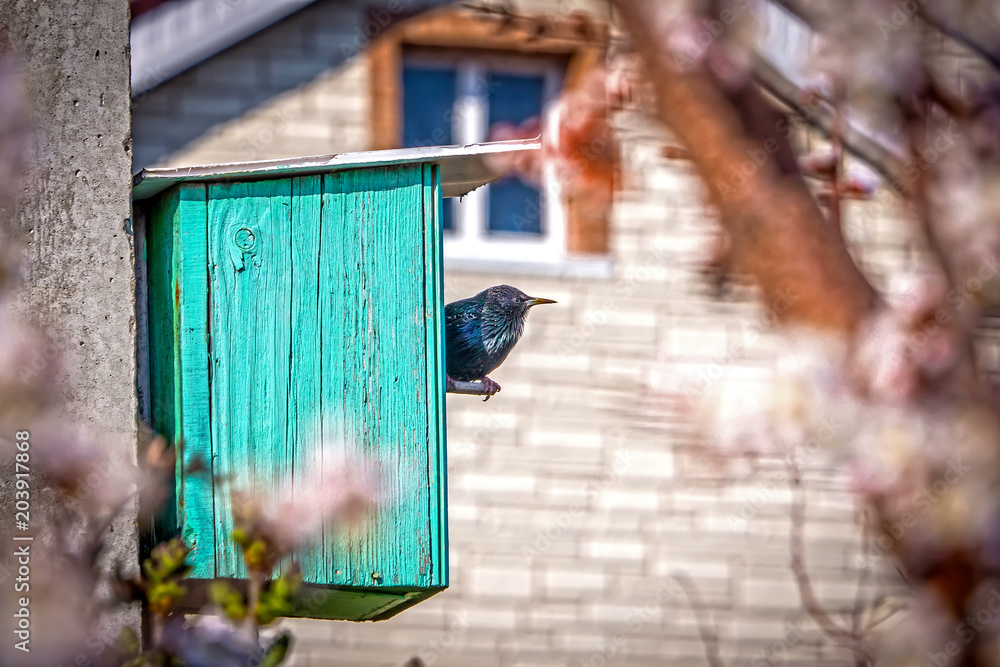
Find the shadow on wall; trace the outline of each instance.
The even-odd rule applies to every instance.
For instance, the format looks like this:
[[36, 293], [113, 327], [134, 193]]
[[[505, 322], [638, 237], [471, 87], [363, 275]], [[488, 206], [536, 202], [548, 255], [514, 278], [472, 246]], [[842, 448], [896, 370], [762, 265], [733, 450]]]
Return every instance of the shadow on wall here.
[[[319, 0], [215, 55], [133, 99], [133, 171], [154, 165], [207, 134], [212, 128], [238, 118], [278, 96], [314, 80], [322, 74], [339, 66], [366, 48], [372, 37], [377, 37], [389, 21], [365, 23], [370, 5], [364, 0]], [[389, 17], [395, 21], [413, 3], [399, 0], [400, 15]], [[240, 11], [236, 3], [229, 11]]]

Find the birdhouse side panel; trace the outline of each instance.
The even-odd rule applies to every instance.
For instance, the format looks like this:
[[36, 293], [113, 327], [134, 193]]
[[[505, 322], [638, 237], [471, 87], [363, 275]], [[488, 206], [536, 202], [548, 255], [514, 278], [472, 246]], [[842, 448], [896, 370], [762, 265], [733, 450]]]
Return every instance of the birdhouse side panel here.
[[[175, 442], [175, 396], [176, 392], [175, 375], [175, 336], [179, 333], [175, 325], [176, 319], [174, 293], [173, 245], [174, 229], [179, 203], [179, 194], [175, 190], [158, 200], [150, 207], [146, 243], [148, 317], [150, 409], [149, 420], [154, 431], [161, 434], [171, 442]], [[177, 534], [176, 496], [171, 495], [151, 524], [152, 534], [148, 536], [150, 546], [169, 539]]]
[[[148, 245], [151, 416], [155, 428], [179, 443], [175, 512], [160, 516], [156, 536], [168, 537], [178, 526], [192, 548], [193, 579], [246, 578], [243, 556], [233, 540], [234, 490], [256, 499], [296, 499], [314, 507], [335, 499], [344, 490], [333, 473], [347, 465], [376, 481], [380, 501], [374, 515], [358, 529], [327, 524], [318, 539], [294, 555], [310, 591], [309, 604], [295, 612], [316, 618], [384, 619], [447, 586], [446, 462], [445, 458], [443, 312], [439, 174], [431, 164], [349, 170], [294, 178], [177, 185], [151, 205]], [[297, 515], [287, 517], [292, 533], [300, 528]]]
[[147, 245], [149, 288], [148, 323], [150, 350], [150, 390], [152, 427], [179, 445], [174, 503], [162, 513], [157, 522], [157, 539], [168, 537], [180, 526], [185, 540], [193, 549], [190, 559], [193, 578], [213, 578], [216, 572], [211, 440], [207, 416], [209, 412], [209, 362], [207, 260], [207, 207], [206, 186], [200, 184], [178, 185], [164, 193], [152, 206]]
[[427, 351], [426, 313], [435, 306], [427, 300], [428, 271], [424, 213], [424, 166], [416, 166], [341, 171], [324, 177], [320, 275], [323, 384], [322, 388], [324, 455], [331, 455], [330, 448], [346, 452], [349, 459], [367, 461], [382, 484], [382, 501], [378, 516], [363, 535], [334, 530], [324, 541], [325, 576], [333, 584], [355, 586], [424, 588], [437, 585], [439, 562], [432, 523], [438, 519], [430, 498], [438, 482], [429, 462], [436, 454], [436, 442], [430, 440], [434, 401], [440, 387], [429, 382], [428, 364], [435, 360]]

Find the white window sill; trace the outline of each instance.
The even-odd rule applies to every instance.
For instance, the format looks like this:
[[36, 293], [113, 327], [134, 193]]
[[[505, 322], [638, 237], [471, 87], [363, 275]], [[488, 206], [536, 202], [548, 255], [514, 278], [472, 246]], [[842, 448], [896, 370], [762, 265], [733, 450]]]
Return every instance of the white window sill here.
[[610, 256], [578, 257], [561, 257], [550, 260], [532, 260], [518, 259], [462, 257], [450, 256], [446, 254], [444, 260], [445, 271], [476, 273], [496, 273], [531, 276], [573, 278], [609, 279], [614, 277], [614, 263]]

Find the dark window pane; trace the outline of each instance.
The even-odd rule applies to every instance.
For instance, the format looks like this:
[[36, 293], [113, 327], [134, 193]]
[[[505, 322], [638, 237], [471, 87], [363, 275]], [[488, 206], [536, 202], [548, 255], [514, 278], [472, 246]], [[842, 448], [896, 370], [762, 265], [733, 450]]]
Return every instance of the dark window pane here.
[[452, 144], [452, 120], [456, 97], [457, 72], [455, 68], [434, 68], [410, 65], [405, 65], [403, 69], [403, 147], [414, 147]]
[[540, 191], [535, 187], [525, 183], [517, 177], [508, 177], [492, 183], [489, 187], [488, 233], [541, 235], [541, 202]]
[[[509, 177], [489, 185], [489, 208], [488, 229], [489, 233], [541, 235], [541, 199], [539, 189], [514, 177]], [[545, 80], [542, 75], [519, 75], [493, 72], [489, 74], [489, 127], [502, 122], [520, 126], [524, 121], [540, 116], [543, 105]]]
[[458, 200], [452, 198], [447, 198], [442, 200], [441, 216], [442, 220], [443, 228], [446, 232], [450, 232], [454, 231], [454, 202]]
[[[456, 100], [457, 72], [455, 68], [436, 68], [405, 65], [403, 71], [403, 147], [414, 147], [453, 144], [452, 125], [453, 111]], [[447, 232], [455, 230], [452, 199], [444, 199], [441, 210], [443, 227]]]
[[543, 75], [522, 75], [492, 72], [488, 74], [489, 90], [489, 116], [488, 121], [490, 126], [500, 123], [510, 123], [516, 125], [541, 114], [543, 104], [545, 80]]

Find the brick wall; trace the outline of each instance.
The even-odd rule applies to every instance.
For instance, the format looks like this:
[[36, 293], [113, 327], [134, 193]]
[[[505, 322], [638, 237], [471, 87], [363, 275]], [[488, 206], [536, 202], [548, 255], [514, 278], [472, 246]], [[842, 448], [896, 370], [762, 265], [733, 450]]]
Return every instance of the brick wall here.
[[[488, 404], [467, 396], [448, 396], [451, 557], [452, 588], [390, 620], [372, 625], [299, 620], [289, 623], [298, 638], [295, 666], [402, 665], [416, 654], [429, 666], [519, 665], [702, 665], [706, 662], [690, 605], [671, 583], [670, 575], [683, 571], [695, 581], [720, 632], [722, 653], [728, 664], [853, 664], [849, 655], [827, 643], [802, 611], [788, 561], [790, 491], [782, 467], [717, 468], [697, 452], [691, 417], [670, 393], [706, 364], [720, 364], [733, 344], [742, 350], [727, 370], [745, 376], [750, 396], [773, 354], [773, 339], [748, 335], [762, 315], [749, 292], [719, 300], [697, 269], [715, 225], [688, 162], [662, 158], [663, 135], [646, 120], [625, 114], [618, 120], [626, 157], [624, 187], [613, 210], [610, 259], [614, 270], [606, 277], [545, 277], [522, 267], [486, 272], [447, 270], [446, 300], [467, 296], [496, 283], [506, 282], [560, 303], [532, 311], [523, 341], [494, 377], [504, 390]], [[136, 106], [136, 155], [168, 154], [173, 165], [364, 149], [367, 145], [367, 72], [364, 54], [333, 63], [349, 33], [337, 31], [334, 21], [344, 6], [319, 2], [314, 15], [294, 17], [156, 89]], [[819, 468], [808, 472], [807, 558], [819, 598], [835, 613], [854, 604], [861, 546], [852, 500], [836, 470]], [[848, 204], [846, 229], [860, 263], [879, 285], [895, 271], [918, 264], [921, 254], [901, 210], [882, 192], [874, 201]], [[154, 145], [165, 117], [177, 113], [228, 119], [164, 151]], [[272, 95], [255, 92], [284, 73], [303, 82]], [[899, 583], [880, 570], [868, 588], [887, 591]], [[333, 66], [313, 75], [328, 57]], [[326, 57], [314, 53], [323, 38]], [[524, 2], [527, 8], [560, 5]]]
[[[391, 620], [376, 624], [291, 623], [301, 637], [296, 665], [400, 665], [416, 654], [428, 665], [704, 665], [703, 651], [689, 603], [670, 582], [672, 573], [685, 572], [695, 581], [719, 629], [723, 657], [732, 665], [772, 659], [773, 664], [852, 664], [850, 657], [824, 640], [803, 613], [788, 562], [789, 492], [785, 470], [766, 467], [726, 478], [695, 451], [690, 419], [670, 396], [659, 391], [663, 376], [685, 376], [698, 364], [716, 363], [760, 316], [752, 299], [718, 301], [698, 272], [697, 257], [715, 223], [698, 196], [700, 186], [688, 163], [658, 158], [660, 139], [641, 132], [627, 142], [628, 182], [614, 210], [612, 277], [567, 279], [504, 273], [446, 273], [446, 299], [464, 297], [492, 284], [507, 282], [560, 303], [531, 312], [524, 340], [494, 377], [504, 389], [487, 404], [463, 395], [448, 397], [451, 555], [452, 588]], [[836, 471], [817, 469], [808, 474], [807, 559], [819, 597], [833, 612], [853, 606], [861, 551], [852, 500]], [[904, 220], [876, 201], [851, 207], [849, 231], [868, 240], [858, 253], [876, 270], [912, 254]], [[765, 365], [771, 349], [766, 336], [731, 365], [751, 372]], [[881, 572], [866, 591], [892, 589], [896, 579]]]
[[[363, 75], [356, 72], [353, 59], [367, 44], [367, 37], [356, 28], [366, 3], [361, 0], [321, 0], [133, 99], [134, 170], [153, 165], [201, 164], [366, 149], [368, 142], [364, 124], [367, 87]], [[333, 98], [322, 93], [332, 85], [337, 92]]]
[[[302, 10], [133, 99], [134, 171], [147, 166], [177, 166], [324, 154], [370, 149], [368, 63], [363, 49], [382, 32], [381, 24], [368, 18], [367, 12], [384, 4], [398, 9], [397, 14], [382, 12], [380, 17], [396, 20], [412, 10], [412, 0], [397, 0], [393, 5], [362, 0], [318, 0]], [[603, 0], [521, 0], [513, 5], [516, 11], [530, 11], [557, 17], [588, 10], [606, 18], [608, 14]], [[215, 0], [216, 6], [238, 12], [240, 4], [229, 0]]]

